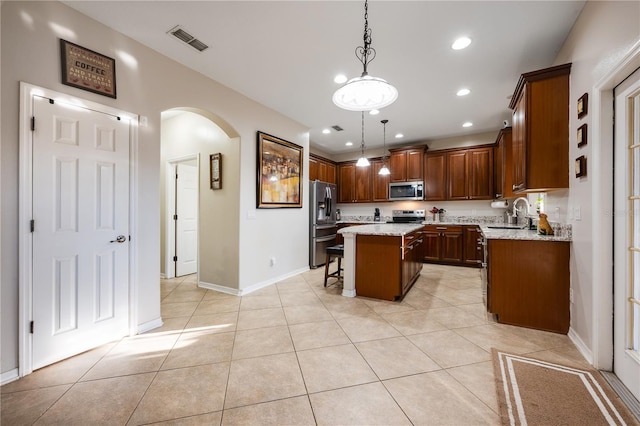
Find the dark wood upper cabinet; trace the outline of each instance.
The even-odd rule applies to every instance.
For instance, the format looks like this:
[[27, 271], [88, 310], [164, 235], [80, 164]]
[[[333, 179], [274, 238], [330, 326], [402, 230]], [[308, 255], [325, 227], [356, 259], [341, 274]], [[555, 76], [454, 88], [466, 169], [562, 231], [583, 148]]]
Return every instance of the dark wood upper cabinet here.
[[338, 185], [338, 203], [347, 203], [372, 202], [372, 167], [358, 167], [353, 163], [340, 163], [338, 167], [339, 180]]
[[447, 200], [464, 200], [468, 199], [468, 169], [467, 162], [468, 158], [466, 150], [447, 153], [446, 159], [447, 163]]
[[338, 201], [341, 203], [350, 203], [354, 202], [355, 198], [355, 169], [356, 167], [354, 163], [348, 164], [340, 164], [338, 167], [338, 174], [339, 178], [338, 185], [338, 195], [339, 193]]
[[336, 169], [336, 165], [334, 162], [312, 154], [310, 154], [309, 159], [309, 181], [319, 180], [325, 182], [336, 184], [337, 182]]
[[425, 154], [424, 167], [424, 186], [425, 200], [430, 201], [441, 201], [446, 200], [446, 154], [442, 152], [434, 152]]
[[493, 169], [493, 160], [494, 146], [486, 146], [477, 148], [457, 150], [453, 150], [446, 153], [446, 195], [448, 200], [478, 200], [493, 199], [494, 176]]
[[517, 85], [509, 107], [513, 110], [512, 123], [513, 129], [512, 133], [513, 179], [512, 188], [514, 193], [527, 192], [542, 192], [552, 189], [569, 188], [569, 76], [571, 67], [571, 63], [522, 74]]
[[413, 148], [397, 150], [391, 150], [389, 165], [391, 173], [390, 178], [390, 182], [399, 182], [422, 181], [424, 177], [423, 172], [423, 165], [424, 147], [417, 148]]
[[390, 175], [381, 175], [378, 173], [384, 164], [382, 160], [371, 160], [372, 176], [372, 201], [376, 202], [379, 201], [388, 201], [389, 195], [389, 187]]
[[499, 199], [514, 198], [513, 191], [513, 181], [512, 140], [512, 128], [508, 127], [500, 130], [496, 142], [496, 146], [494, 152], [494, 157], [495, 193], [494, 198]]
[[468, 182], [467, 199], [474, 200], [482, 200], [493, 199], [494, 193], [494, 164], [493, 155], [494, 151], [493, 147], [485, 147], [487, 148], [469, 149], [467, 152], [467, 170]]

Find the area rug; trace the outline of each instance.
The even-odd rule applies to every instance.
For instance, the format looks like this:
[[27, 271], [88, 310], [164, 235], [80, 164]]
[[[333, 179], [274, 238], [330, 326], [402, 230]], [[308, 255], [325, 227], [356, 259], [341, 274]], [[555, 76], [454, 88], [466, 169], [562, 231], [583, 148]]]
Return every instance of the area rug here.
[[636, 425], [639, 423], [606, 382], [598, 371], [581, 367], [556, 364], [536, 359], [507, 353], [493, 349], [493, 365], [501, 417], [503, 425]]

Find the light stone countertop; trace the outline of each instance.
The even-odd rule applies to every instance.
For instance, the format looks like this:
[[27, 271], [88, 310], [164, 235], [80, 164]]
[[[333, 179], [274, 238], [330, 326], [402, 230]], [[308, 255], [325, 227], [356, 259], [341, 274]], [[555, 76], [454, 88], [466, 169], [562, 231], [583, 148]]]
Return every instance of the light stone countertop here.
[[339, 230], [338, 233], [343, 234], [381, 235], [392, 236], [403, 236], [409, 233], [423, 228], [423, 224], [408, 224], [386, 223], [380, 223], [376, 224], [369, 224], [346, 227]]
[[480, 227], [484, 236], [489, 240], [494, 239], [524, 240], [537, 241], [566, 242], [572, 241], [572, 233], [561, 232], [557, 232], [556, 235], [551, 236], [538, 234], [537, 230], [521, 229], [499, 229], [489, 228], [485, 225], [481, 225]]

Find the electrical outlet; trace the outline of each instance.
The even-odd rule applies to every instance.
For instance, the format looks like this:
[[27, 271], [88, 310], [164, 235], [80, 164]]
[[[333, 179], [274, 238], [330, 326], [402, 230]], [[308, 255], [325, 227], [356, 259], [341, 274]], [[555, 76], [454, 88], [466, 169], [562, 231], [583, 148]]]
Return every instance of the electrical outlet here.
[[570, 303], [573, 304], [574, 302], [574, 295], [573, 290], [574, 289], [570, 288], [570, 295], [569, 293], [570, 299]]
[[574, 209], [574, 217], [576, 221], [581, 221], [581, 207], [579, 206], [575, 206]]

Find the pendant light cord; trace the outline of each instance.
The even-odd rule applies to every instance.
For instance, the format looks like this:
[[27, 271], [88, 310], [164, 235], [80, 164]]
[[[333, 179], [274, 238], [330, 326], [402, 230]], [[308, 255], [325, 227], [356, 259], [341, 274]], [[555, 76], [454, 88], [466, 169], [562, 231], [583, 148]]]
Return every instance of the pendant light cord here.
[[365, 145], [364, 138], [364, 110], [361, 114], [362, 119], [361, 120], [361, 149], [362, 157], [364, 157], [364, 149]]

